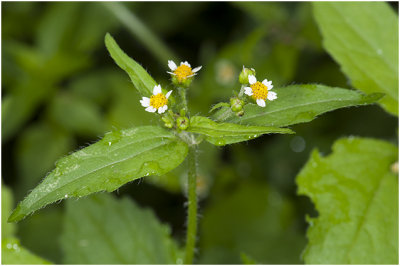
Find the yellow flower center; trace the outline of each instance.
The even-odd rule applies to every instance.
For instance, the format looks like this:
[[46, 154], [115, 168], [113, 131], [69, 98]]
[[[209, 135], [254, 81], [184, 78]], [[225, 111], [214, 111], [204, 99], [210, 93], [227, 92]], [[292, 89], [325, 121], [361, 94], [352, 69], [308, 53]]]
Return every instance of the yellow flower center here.
[[253, 95], [251, 96], [255, 99], [261, 99], [265, 100], [267, 97], [268, 93], [268, 89], [265, 85], [258, 81], [257, 82], [249, 86], [252, 88]]
[[162, 106], [167, 105], [168, 101], [168, 99], [163, 95], [165, 94], [160, 93], [156, 95], [152, 95], [150, 99], [150, 106], [151, 106], [157, 109]]
[[179, 82], [181, 82], [187, 78], [189, 76], [193, 75], [194, 73], [192, 71], [191, 67], [183, 64], [178, 67], [177, 68], [174, 72]]

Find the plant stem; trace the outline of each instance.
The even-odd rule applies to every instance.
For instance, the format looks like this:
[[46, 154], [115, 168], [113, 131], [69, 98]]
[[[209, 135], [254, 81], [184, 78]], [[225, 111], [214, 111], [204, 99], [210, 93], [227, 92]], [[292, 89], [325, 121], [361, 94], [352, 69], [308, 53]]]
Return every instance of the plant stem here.
[[164, 45], [165, 44], [143, 24], [126, 6], [120, 3], [116, 2], [104, 2], [103, 4], [121, 23], [149, 49], [162, 64], [166, 64], [168, 59], [173, 60], [177, 58], [172, 51], [168, 47]]
[[182, 87], [178, 87], [178, 92], [181, 98], [182, 108], [186, 110], [185, 111], [188, 115], [188, 111], [187, 100], [186, 93], [187, 89]]
[[188, 162], [188, 187], [187, 185], [188, 190], [187, 195], [188, 193], [188, 218], [187, 225], [186, 248], [184, 262], [186, 264], [193, 264], [193, 260], [196, 241], [197, 229], [197, 205], [196, 182], [197, 177], [196, 164], [196, 159], [197, 145], [192, 145], [189, 147]]

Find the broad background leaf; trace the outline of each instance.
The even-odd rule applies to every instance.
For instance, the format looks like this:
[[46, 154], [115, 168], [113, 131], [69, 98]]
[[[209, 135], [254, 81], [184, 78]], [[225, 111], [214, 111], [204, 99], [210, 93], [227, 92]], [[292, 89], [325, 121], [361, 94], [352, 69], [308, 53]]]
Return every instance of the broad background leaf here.
[[248, 104], [244, 106], [244, 110], [245, 114], [241, 117], [237, 117], [229, 108], [225, 107], [215, 113], [212, 117], [217, 120], [223, 120], [227, 122], [254, 125], [270, 126], [281, 127], [299, 123], [308, 122], [314, 119], [320, 114], [340, 108], [359, 105], [370, 104], [381, 98], [384, 94], [376, 93], [367, 95], [351, 90], [326, 86], [309, 84], [311, 85], [293, 85], [274, 89], [279, 98], [273, 101], [268, 101], [266, 107], [262, 108], [255, 104]]
[[200, 116], [193, 116], [190, 120], [190, 126], [187, 131], [200, 134], [205, 135], [207, 141], [215, 145], [220, 146], [239, 142], [246, 141], [256, 138], [264, 134], [278, 133], [283, 134], [290, 134], [294, 133], [292, 130], [284, 128], [240, 125], [231, 123], [218, 123], [208, 118]]
[[9, 221], [18, 221], [30, 213], [52, 202], [70, 197], [78, 197], [105, 190], [112, 191], [126, 183], [141, 177], [153, 174], [162, 175], [177, 167], [184, 159], [187, 153], [188, 146], [167, 130], [153, 126], [145, 126], [136, 128], [111, 132], [105, 135], [103, 139], [92, 145], [70, 155], [58, 161], [54, 170], [19, 204], [10, 217]]
[[387, 95], [379, 102], [385, 110], [394, 115], [398, 115], [398, 25], [398, 17], [393, 9], [386, 2], [353, 2], [349, 3], [337, 2], [321, 2], [319, 3], [313, 3], [314, 7], [314, 13], [316, 20], [324, 39], [323, 43], [325, 48], [340, 65], [343, 71], [351, 80], [354, 87], [367, 93], [376, 92], [382, 92]]
[[116, 199], [110, 194], [101, 193], [78, 201], [67, 201], [67, 214], [64, 223], [64, 231], [61, 240], [62, 247], [65, 255], [65, 264], [175, 264], [181, 261], [181, 253], [176, 244], [170, 236], [170, 230], [168, 226], [161, 224], [150, 209], [142, 209], [128, 198]]
[[120, 68], [124, 70], [129, 76], [131, 80], [136, 88], [142, 95], [147, 96], [152, 95], [152, 92], [155, 85], [157, 85], [153, 78], [135, 61], [123, 52], [110, 34], [105, 35], [105, 43], [108, 50], [111, 56]]
[[320, 215], [316, 218], [307, 218], [310, 224], [307, 235], [309, 240], [308, 245], [303, 254], [304, 260], [307, 264], [398, 264], [398, 176], [390, 171], [391, 164], [398, 161], [398, 148], [389, 143], [372, 139], [354, 138], [348, 138], [337, 141], [333, 147], [333, 153], [326, 157], [321, 157], [316, 149], [308, 162], [297, 177], [298, 194], [310, 196]]

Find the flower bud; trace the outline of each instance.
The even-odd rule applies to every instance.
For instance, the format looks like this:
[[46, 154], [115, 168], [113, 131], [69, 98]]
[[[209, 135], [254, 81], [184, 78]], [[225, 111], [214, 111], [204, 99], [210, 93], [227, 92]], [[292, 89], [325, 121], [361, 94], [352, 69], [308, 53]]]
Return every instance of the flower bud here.
[[231, 98], [230, 100], [231, 110], [234, 112], [238, 112], [242, 110], [244, 103], [244, 101], [240, 99], [235, 97], [236, 98]]
[[253, 75], [255, 76], [256, 74], [255, 69], [251, 68], [245, 68], [244, 65], [241, 74], [240, 72], [239, 78], [239, 82], [244, 85], [249, 83], [248, 81], [248, 77], [249, 75]]
[[186, 117], [179, 117], [176, 122], [177, 128], [181, 129], [182, 130], [186, 130], [189, 126], [189, 119]]
[[174, 127], [173, 126], [173, 122], [174, 122], [172, 118], [169, 116], [165, 115], [161, 117], [161, 119], [164, 123], [165, 127], [170, 128]]

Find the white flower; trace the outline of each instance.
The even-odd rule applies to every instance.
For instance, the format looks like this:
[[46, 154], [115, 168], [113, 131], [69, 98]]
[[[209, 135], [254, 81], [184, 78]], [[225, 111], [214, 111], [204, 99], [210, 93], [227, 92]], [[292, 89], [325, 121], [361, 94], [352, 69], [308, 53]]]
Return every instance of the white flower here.
[[266, 106], [266, 100], [272, 101], [278, 98], [276, 92], [271, 91], [273, 87], [272, 82], [265, 79], [261, 82], [257, 81], [255, 76], [253, 75], [249, 75], [248, 78], [248, 82], [249, 80], [250, 87], [246, 87], [244, 88], [245, 92], [244, 93], [250, 96], [252, 96], [252, 98], [256, 100], [257, 105], [264, 107]]
[[171, 72], [166, 72], [168, 73], [175, 76], [179, 82], [181, 82], [188, 78], [192, 77], [198, 73], [195, 72], [197, 72], [203, 67], [201, 66], [197, 67], [193, 69], [192, 69], [190, 64], [186, 61], [185, 62], [181, 62], [179, 68], [172, 60], [168, 60], [168, 67], [173, 71]]
[[146, 97], [142, 97], [142, 100], [140, 100], [141, 105], [146, 108], [145, 110], [149, 112], [156, 112], [158, 109], [158, 113], [161, 114], [165, 112], [168, 108], [168, 99], [172, 91], [171, 89], [165, 96], [162, 92], [161, 86], [160, 85], [156, 85], [153, 89], [153, 94], [150, 98]]

